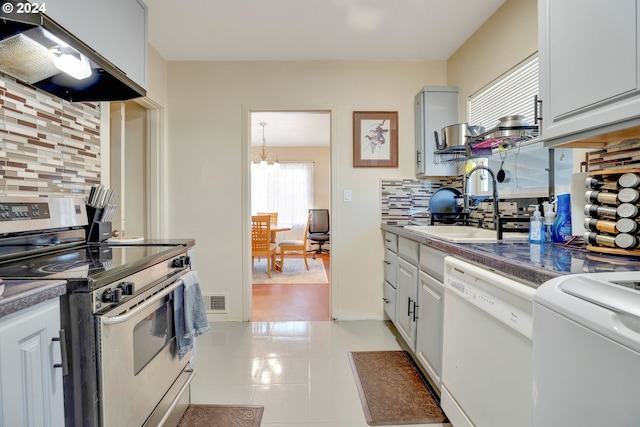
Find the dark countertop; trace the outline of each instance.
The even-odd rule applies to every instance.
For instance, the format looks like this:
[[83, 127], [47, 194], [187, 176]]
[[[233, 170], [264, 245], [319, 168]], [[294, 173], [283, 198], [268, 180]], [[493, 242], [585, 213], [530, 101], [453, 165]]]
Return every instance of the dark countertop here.
[[19, 311], [65, 294], [67, 290], [66, 285], [66, 281], [62, 280], [18, 280], [6, 279], [1, 284], [6, 286], [0, 297], [0, 318], [13, 313]]
[[579, 248], [571, 248], [550, 244], [531, 244], [525, 242], [467, 243], [454, 243], [430, 237], [404, 229], [402, 226], [388, 225], [382, 224], [382, 229], [444, 251], [463, 260], [468, 261], [501, 274], [511, 277], [532, 287], [536, 288], [548, 280], [565, 274], [599, 272], [632, 271], [640, 271], [640, 259], [629, 257], [600, 254]]

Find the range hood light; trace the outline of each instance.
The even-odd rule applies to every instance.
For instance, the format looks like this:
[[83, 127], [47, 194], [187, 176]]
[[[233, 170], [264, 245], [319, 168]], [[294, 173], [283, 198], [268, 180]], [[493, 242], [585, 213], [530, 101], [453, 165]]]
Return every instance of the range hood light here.
[[88, 59], [83, 55], [79, 53], [80, 59], [73, 55], [67, 53], [63, 53], [54, 59], [55, 67], [78, 80], [83, 80], [91, 75], [91, 68]]
[[128, 77], [125, 73], [73, 35], [43, 14], [14, 15], [8, 16], [0, 11], [0, 72], [71, 102], [122, 101], [147, 95], [145, 89]]

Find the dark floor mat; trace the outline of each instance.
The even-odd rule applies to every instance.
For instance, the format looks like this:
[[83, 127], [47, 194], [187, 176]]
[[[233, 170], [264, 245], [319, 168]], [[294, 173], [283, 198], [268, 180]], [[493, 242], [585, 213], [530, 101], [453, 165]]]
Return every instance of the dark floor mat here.
[[375, 351], [373, 352], [350, 352], [349, 356], [367, 423], [374, 426], [381, 425], [426, 424], [448, 422], [447, 418], [410, 357], [405, 351]]
[[261, 422], [264, 409], [262, 406], [248, 405], [240, 405], [236, 406], [230, 405], [213, 405], [191, 404], [184, 413], [177, 427], [259, 427]]

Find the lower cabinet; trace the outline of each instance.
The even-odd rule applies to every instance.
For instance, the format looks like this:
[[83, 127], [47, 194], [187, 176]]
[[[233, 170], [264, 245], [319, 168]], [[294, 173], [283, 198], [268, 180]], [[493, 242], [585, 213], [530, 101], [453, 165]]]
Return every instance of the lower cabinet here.
[[443, 311], [443, 302], [444, 286], [442, 282], [429, 275], [422, 271], [419, 272], [418, 295], [418, 300], [419, 308], [417, 326], [416, 346], [415, 355], [439, 390], [441, 383], [442, 355]]
[[415, 352], [416, 346], [417, 314], [418, 304], [417, 299], [418, 277], [418, 267], [408, 262], [402, 258], [398, 258], [397, 266], [396, 299], [396, 328], [411, 349]]
[[57, 427], [65, 425], [62, 377], [62, 369], [53, 366], [60, 363], [61, 343], [56, 340], [60, 332], [60, 301], [56, 298], [0, 318], [0, 376], [2, 380], [0, 386], [0, 426], [34, 426]]
[[384, 310], [386, 314], [389, 318], [395, 325], [396, 321], [396, 290], [389, 282], [385, 281], [383, 298], [384, 304]]

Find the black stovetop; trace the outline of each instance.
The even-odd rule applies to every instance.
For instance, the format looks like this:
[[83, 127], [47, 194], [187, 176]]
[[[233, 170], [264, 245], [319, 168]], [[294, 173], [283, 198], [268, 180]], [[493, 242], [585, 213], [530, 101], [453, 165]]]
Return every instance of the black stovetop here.
[[141, 269], [186, 251], [185, 247], [189, 246], [186, 241], [173, 241], [161, 243], [156, 241], [152, 244], [125, 245], [85, 244], [71, 248], [48, 252], [21, 259], [0, 262], [0, 278], [7, 279], [57, 279], [66, 280], [77, 285], [84, 282], [89, 283], [88, 290], [98, 288], [101, 283], [117, 280]]

